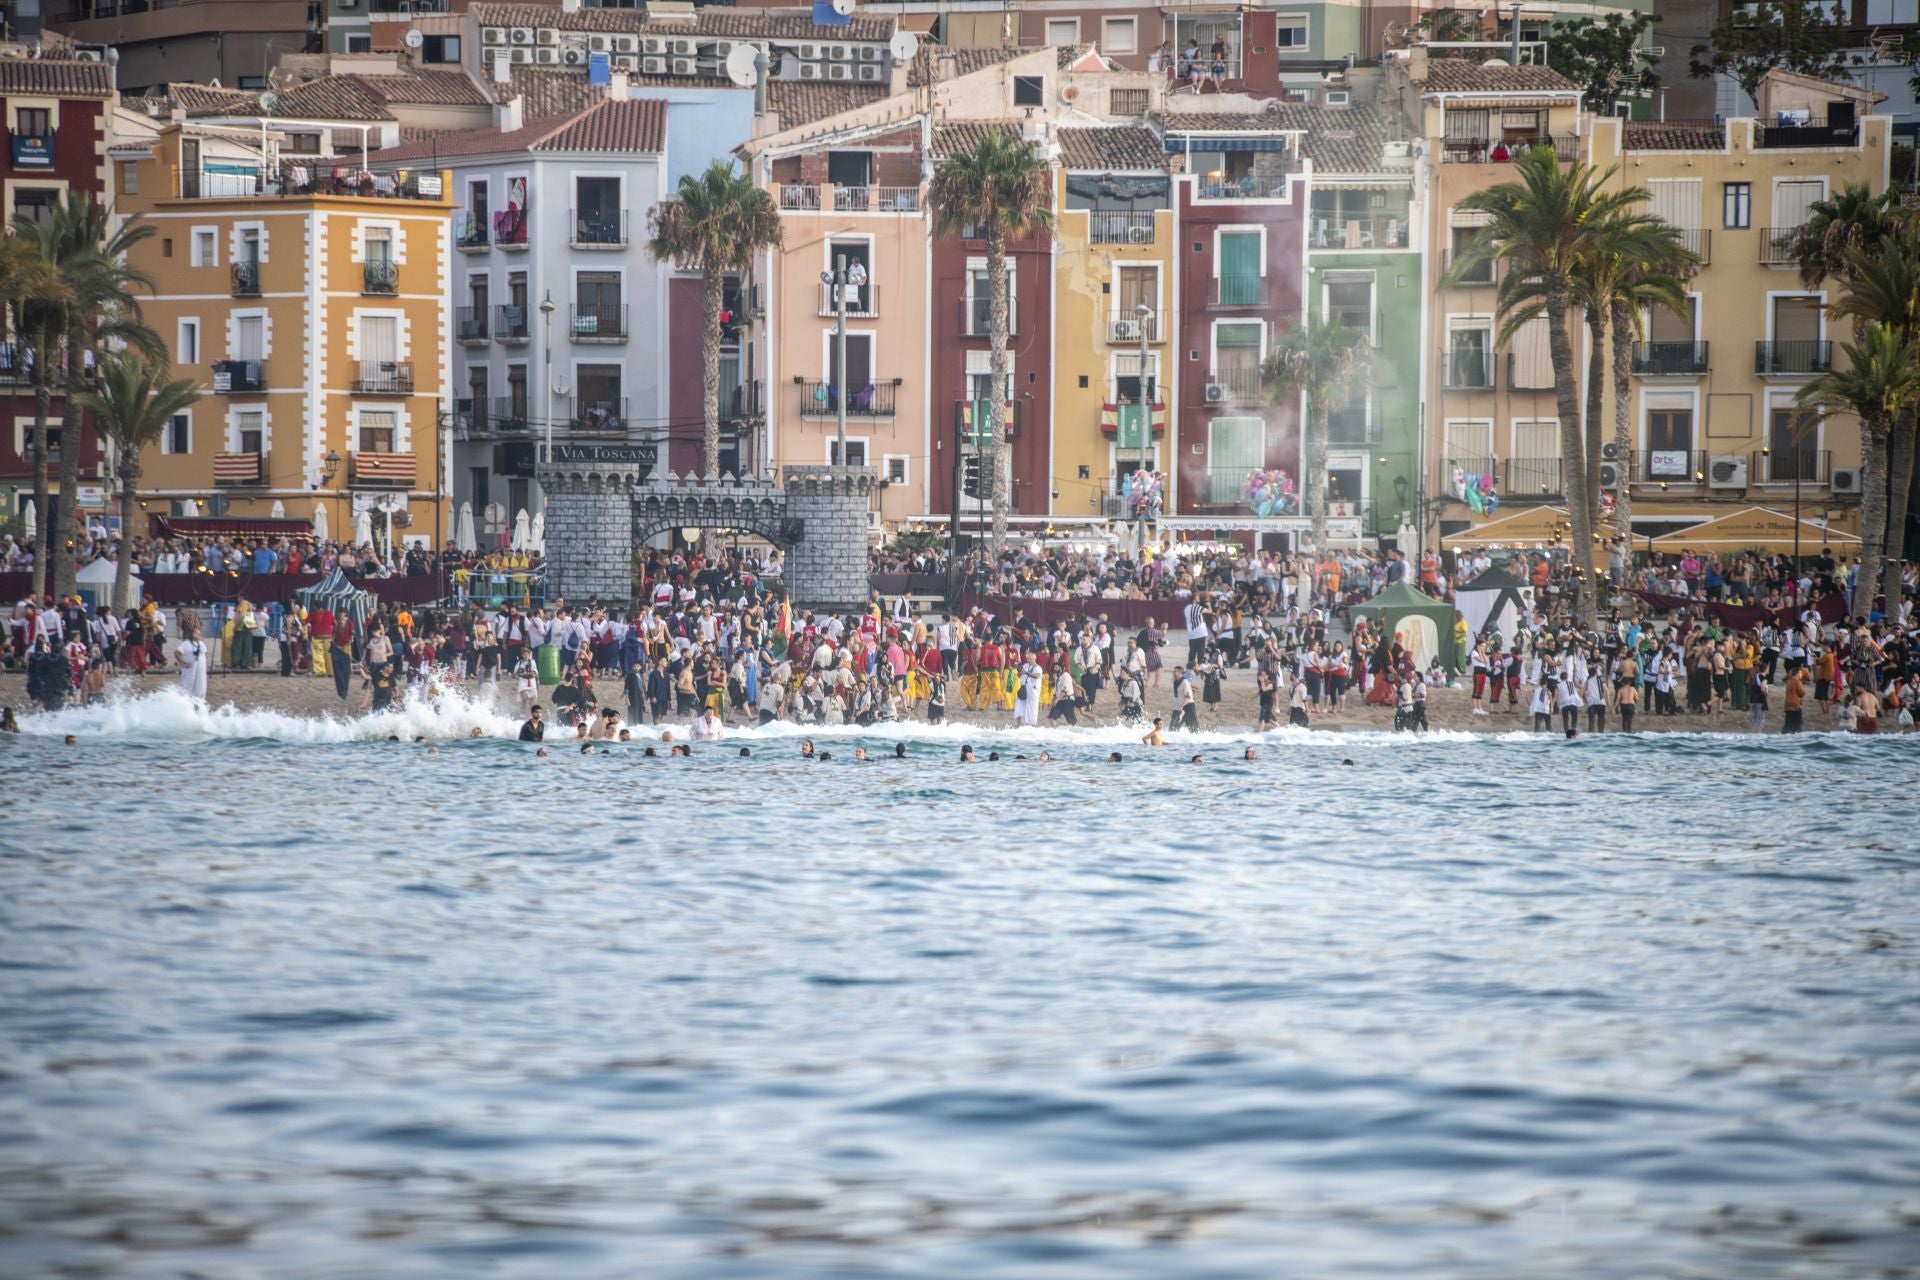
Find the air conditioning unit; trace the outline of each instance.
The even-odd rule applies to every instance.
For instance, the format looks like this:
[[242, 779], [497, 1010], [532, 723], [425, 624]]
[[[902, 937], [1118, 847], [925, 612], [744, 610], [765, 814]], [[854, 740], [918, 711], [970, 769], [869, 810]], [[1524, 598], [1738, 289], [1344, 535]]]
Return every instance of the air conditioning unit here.
[[672, 74], [679, 76], [691, 76], [697, 74], [697, 63], [695, 59], [690, 57], [675, 57], [671, 63]]
[[1135, 225], [1128, 228], [1128, 242], [1134, 244], [1146, 244], [1152, 241], [1152, 230], [1148, 227]]
[[1603, 461], [1599, 468], [1599, 487], [1604, 490], [1618, 490], [1621, 486], [1621, 466], [1616, 462]]
[[1856, 468], [1836, 468], [1832, 471], [1830, 487], [1833, 493], [1858, 495], [1862, 493], [1862, 472]]
[[665, 38], [648, 36], [641, 38], [641, 49], [643, 53], [649, 54], [666, 55], [668, 42]]
[[819, 64], [810, 62], [799, 64], [799, 78], [803, 80], [818, 80], [822, 78], [822, 69]]
[[562, 52], [562, 62], [568, 66], [582, 66], [586, 64], [588, 56], [587, 51], [576, 49], [567, 49]]
[[874, 64], [864, 64], [857, 67], [857, 79], [861, 82], [880, 82], [883, 78], [883, 68]]
[[822, 56], [819, 45], [811, 43], [802, 43], [797, 46], [797, 56], [804, 61], [817, 60]]
[[1225, 403], [1229, 398], [1229, 390], [1224, 384], [1207, 383], [1204, 390], [1204, 398], [1206, 403], [1213, 404]]
[[516, 27], [511, 29], [511, 43], [515, 45], [531, 45], [534, 41], [534, 29], [523, 27]]
[[636, 55], [628, 54], [615, 54], [611, 59], [611, 64], [614, 69], [631, 72], [639, 70], [641, 60]]
[[557, 46], [559, 42], [559, 33], [556, 28], [548, 27], [537, 28], [535, 40], [537, 44], [545, 46]]
[[615, 35], [611, 37], [611, 50], [620, 53], [636, 53], [639, 49], [639, 38], [632, 35]]
[[853, 46], [846, 44], [835, 44], [829, 46], [828, 57], [838, 60], [850, 61], [856, 56]]
[[836, 63], [831, 63], [826, 67], [827, 79], [834, 81], [846, 81], [852, 78], [852, 66]]
[[710, 57], [721, 62], [725, 62], [735, 46], [735, 42], [724, 40], [718, 40], [704, 46], [705, 51], [701, 56]]
[[482, 45], [493, 46], [508, 44], [508, 34], [505, 28], [489, 27], [482, 30]]
[[517, 65], [528, 65], [533, 61], [533, 49], [518, 46], [510, 51], [511, 62]]
[[1133, 319], [1122, 318], [1113, 320], [1112, 329], [1113, 339], [1117, 341], [1131, 341], [1138, 340], [1142, 331], [1140, 321]]
[[881, 511], [870, 509], [867, 513], [867, 529], [869, 533], [880, 533], [884, 532], [881, 520]]
[[560, 51], [555, 47], [539, 47], [534, 50], [535, 55], [534, 62], [539, 65], [560, 65]]
[[588, 50], [594, 52], [610, 52], [612, 47], [610, 37], [598, 34], [588, 36]]
[[650, 75], [667, 75], [667, 61], [664, 57], [652, 56], [646, 56], [639, 60], [642, 73]]
[[1101, 502], [1101, 517], [1108, 519], [1124, 519], [1126, 515], [1126, 499], [1119, 495], [1102, 495]]
[[859, 60], [865, 62], [880, 62], [883, 58], [883, 52], [880, 47], [873, 45], [863, 45], [858, 47], [856, 55]]
[[698, 46], [696, 40], [689, 38], [677, 38], [671, 41], [672, 47], [671, 52], [675, 55], [690, 58], [696, 56], [698, 51]]
[[1601, 445], [1600, 455], [1603, 462], [1618, 462], [1621, 458], [1621, 449], [1616, 441], [1604, 441]]
[[1714, 456], [1709, 460], [1708, 473], [1709, 487], [1713, 489], [1743, 489], [1747, 487], [1748, 459], [1744, 454]]

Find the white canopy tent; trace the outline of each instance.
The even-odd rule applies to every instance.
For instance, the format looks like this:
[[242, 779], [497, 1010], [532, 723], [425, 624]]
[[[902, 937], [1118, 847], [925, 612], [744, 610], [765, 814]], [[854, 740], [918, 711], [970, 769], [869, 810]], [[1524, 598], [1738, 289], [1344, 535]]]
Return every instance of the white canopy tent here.
[[1502, 566], [1493, 566], [1456, 590], [1455, 605], [1467, 623], [1469, 635], [1476, 638], [1495, 633], [1504, 640], [1510, 640], [1517, 634], [1522, 622], [1532, 612], [1535, 592], [1532, 585]]

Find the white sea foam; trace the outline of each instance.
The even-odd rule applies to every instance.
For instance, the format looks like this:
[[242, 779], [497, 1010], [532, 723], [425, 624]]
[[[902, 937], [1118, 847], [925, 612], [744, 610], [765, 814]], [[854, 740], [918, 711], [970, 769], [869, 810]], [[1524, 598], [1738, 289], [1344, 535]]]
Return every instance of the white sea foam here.
[[476, 726], [488, 736], [509, 738], [517, 733], [518, 721], [459, 689], [444, 690], [430, 698], [424, 690], [410, 690], [404, 700], [387, 711], [354, 717], [293, 715], [269, 709], [242, 709], [231, 704], [214, 705], [192, 698], [174, 686], [135, 696], [114, 696], [101, 705], [23, 716], [20, 722], [23, 733], [179, 741], [226, 740], [270, 740], [289, 743], [318, 744], [424, 736], [430, 739], [466, 738]]

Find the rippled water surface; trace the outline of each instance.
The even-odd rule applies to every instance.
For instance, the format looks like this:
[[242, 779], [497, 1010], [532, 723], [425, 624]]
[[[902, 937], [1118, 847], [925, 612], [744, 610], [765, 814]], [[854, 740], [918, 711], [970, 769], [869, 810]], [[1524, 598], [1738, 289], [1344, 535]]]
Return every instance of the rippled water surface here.
[[0, 744], [0, 1274], [26, 1276], [680, 1277], [1881, 1276], [1920, 1274], [1920, 884], [1915, 822], [1920, 740], [1268, 738], [1252, 764], [1228, 738], [1153, 756], [1118, 733], [972, 737], [1009, 759], [957, 765], [958, 734], [910, 738], [911, 760], [855, 764], [852, 737], [821, 735], [832, 762], [800, 762], [793, 737], [743, 738], [690, 759], [534, 757], [510, 742], [292, 742], [71, 718], [79, 745], [32, 733]]

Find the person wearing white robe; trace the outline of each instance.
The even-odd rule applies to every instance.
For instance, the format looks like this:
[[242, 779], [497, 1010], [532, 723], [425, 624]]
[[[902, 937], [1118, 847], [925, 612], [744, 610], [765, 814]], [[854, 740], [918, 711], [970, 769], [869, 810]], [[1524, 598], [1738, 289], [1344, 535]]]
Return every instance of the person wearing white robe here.
[[1039, 720], [1041, 683], [1043, 676], [1041, 669], [1037, 663], [1030, 661], [1020, 667], [1021, 685], [1015, 702], [1015, 721], [1018, 725], [1037, 726]]
[[207, 696], [209, 655], [205, 643], [196, 637], [184, 637], [178, 642], [175, 651], [181, 689], [191, 697], [204, 701]]

